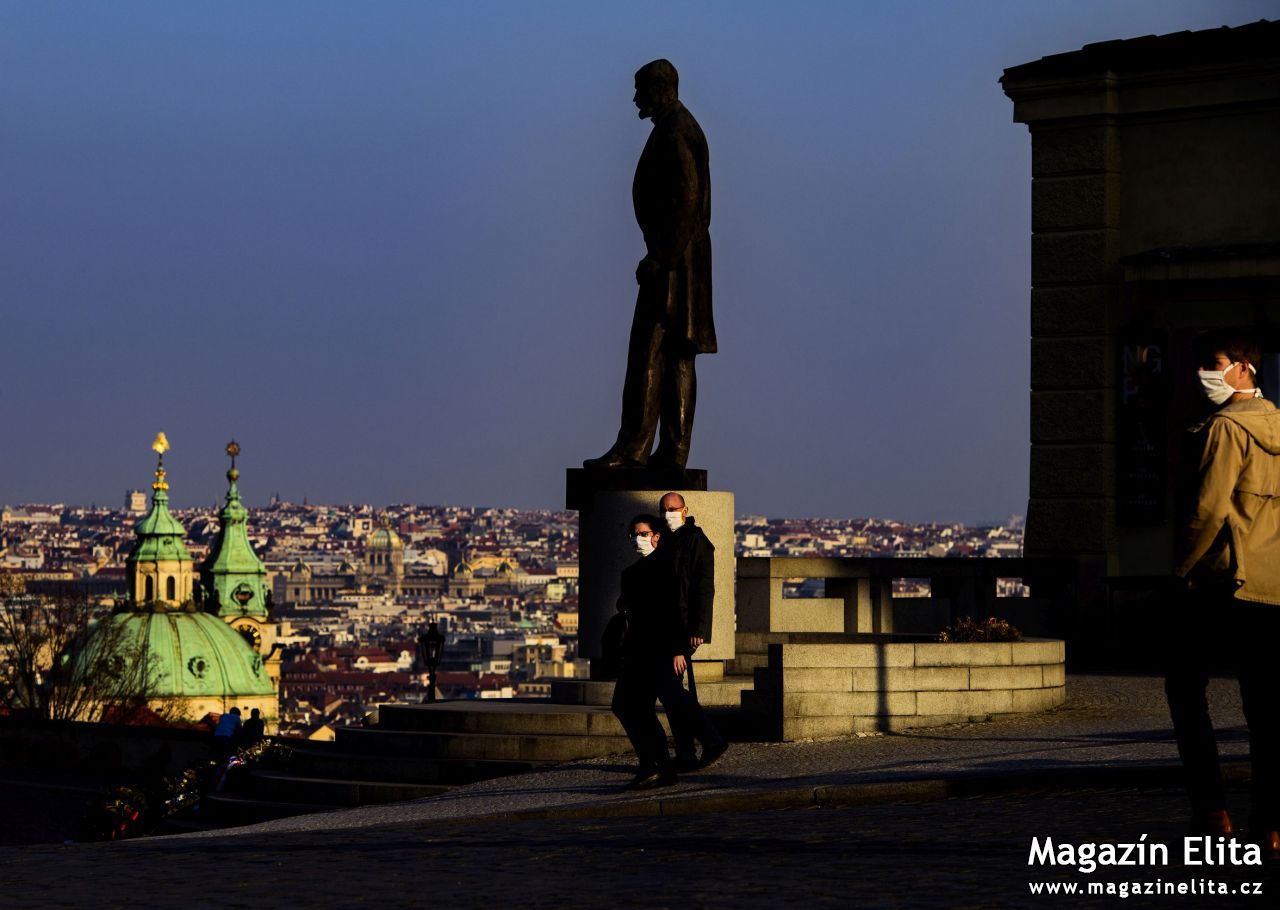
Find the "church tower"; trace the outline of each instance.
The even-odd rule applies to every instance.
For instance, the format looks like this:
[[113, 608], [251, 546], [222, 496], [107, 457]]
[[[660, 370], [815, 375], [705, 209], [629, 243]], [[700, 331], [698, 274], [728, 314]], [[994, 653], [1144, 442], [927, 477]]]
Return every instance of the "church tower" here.
[[280, 675], [280, 657], [275, 647], [279, 628], [271, 619], [265, 566], [253, 550], [247, 534], [248, 511], [242, 504], [238, 487], [239, 472], [235, 462], [242, 449], [233, 439], [225, 449], [232, 462], [226, 476], [229, 484], [220, 518], [221, 525], [218, 537], [201, 571], [207, 610], [222, 619], [240, 634], [265, 663], [269, 677], [278, 692]]
[[165, 434], [160, 431], [151, 447], [158, 455], [151, 509], [135, 528], [137, 541], [126, 562], [131, 598], [134, 604], [162, 603], [174, 608], [192, 600], [194, 589], [194, 562], [184, 543], [185, 529], [171, 514], [168, 507], [168, 486], [163, 460], [164, 454], [170, 447]]
[[[72, 663], [67, 676], [87, 691], [78, 719], [101, 721], [110, 706], [145, 704], [165, 718], [195, 720], [239, 707], [244, 712], [258, 707], [271, 731], [278, 715], [278, 680], [270, 676], [267, 659], [223, 619], [201, 608], [194, 598], [195, 572], [192, 558], [184, 542], [185, 530], [168, 510], [168, 485], [162, 458], [170, 445], [162, 432], [151, 446], [159, 456], [151, 510], [136, 526], [137, 541], [126, 561], [131, 597], [116, 606], [111, 616], [94, 625], [68, 658]], [[228, 592], [234, 594], [245, 579], [227, 574]], [[257, 621], [251, 597], [246, 602], [245, 621]], [[233, 503], [243, 511], [236, 494], [227, 496], [229, 509]], [[263, 617], [265, 623], [265, 603], [261, 598]]]

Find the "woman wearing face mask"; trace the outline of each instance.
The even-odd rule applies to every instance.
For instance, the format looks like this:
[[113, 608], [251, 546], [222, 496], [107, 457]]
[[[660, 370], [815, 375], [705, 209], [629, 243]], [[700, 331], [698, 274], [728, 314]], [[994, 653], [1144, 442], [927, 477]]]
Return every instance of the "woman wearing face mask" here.
[[671, 561], [653, 556], [661, 541], [661, 520], [649, 515], [638, 515], [630, 522], [629, 537], [639, 558], [622, 572], [618, 610], [627, 616], [627, 629], [622, 648], [622, 663], [612, 702], [612, 711], [620, 719], [639, 760], [639, 769], [627, 789], [640, 790], [668, 785], [675, 781], [674, 765], [668, 752], [666, 735], [657, 719], [655, 701], [661, 700], [668, 712], [679, 711], [684, 692], [673, 667], [677, 659], [682, 660], [686, 646], [684, 629], [672, 593], [674, 585]]
[[1234, 827], [1226, 809], [1215, 738], [1205, 696], [1211, 666], [1217, 658], [1227, 657], [1237, 666], [1243, 705], [1249, 727], [1252, 776], [1251, 834], [1272, 858], [1280, 858], [1280, 704], [1270, 665], [1280, 645], [1280, 413], [1257, 387], [1258, 345], [1240, 332], [1208, 332], [1197, 341], [1200, 387], [1215, 412], [1191, 430], [1198, 466], [1194, 504], [1178, 544], [1175, 574], [1183, 583], [1182, 612], [1171, 617], [1176, 636], [1165, 684], [1178, 746], [1187, 774], [1194, 834], [1233, 834]]

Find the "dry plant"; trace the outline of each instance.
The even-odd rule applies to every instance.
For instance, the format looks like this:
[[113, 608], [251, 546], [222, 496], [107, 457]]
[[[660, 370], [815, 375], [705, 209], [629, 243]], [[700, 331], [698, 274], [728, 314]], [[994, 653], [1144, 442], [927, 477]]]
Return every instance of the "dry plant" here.
[[12, 714], [50, 720], [75, 720], [97, 722], [124, 717], [147, 704], [154, 691], [151, 657], [143, 640], [128, 640], [132, 628], [126, 623], [112, 622], [112, 611], [79, 593], [65, 590], [48, 596], [28, 593], [20, 576], [0, 573], [0, 701]]

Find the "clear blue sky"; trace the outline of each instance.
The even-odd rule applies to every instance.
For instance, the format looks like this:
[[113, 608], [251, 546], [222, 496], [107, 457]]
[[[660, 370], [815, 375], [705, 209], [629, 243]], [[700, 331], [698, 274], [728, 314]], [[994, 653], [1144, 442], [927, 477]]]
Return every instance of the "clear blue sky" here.
[[119, 503], [125, 489], [148, 483], [155, 430], [168, 432], [174, 504], [210, 503], [223, 489], [223, 443], [240, 440], [246, 497], [350, 501], [562, 506], [564, 468], [601, 453], [614, 438], [641, 240], [630, 209], [630, 177], [649, 128], [630, 105], [634, 69], [663, 55], [681, 70], [681, 95], [707, 132], [712, 153], [715, 308], [722, 353], [699, 359], [700, 398], [691, 465], [709, 468], [714, 488], [734, 490], [740, 512], [976, 521], [1025, 511], [1027, 480], [1030, 141], [996, 82], [1003, 68], [1100, 40], [1248, 22], [1277, 14], [1277, 3], [1221, 0], [760, 3], [111, 3], [7, 3], [0, 7], [0, 454], [0, 500]]

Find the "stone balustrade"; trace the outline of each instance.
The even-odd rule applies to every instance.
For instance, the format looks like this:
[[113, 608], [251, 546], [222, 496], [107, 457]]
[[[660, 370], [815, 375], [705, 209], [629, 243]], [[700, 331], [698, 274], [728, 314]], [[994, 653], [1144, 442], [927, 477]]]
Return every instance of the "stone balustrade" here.
[[[1063, 567], [1060, 561], [1021, 558], [763, 557], [739, 557], [736, 569], [736, 626], [738, 633], [803, 632], [849, 633], [935, 632], [963, 615], [979, 618], [995, 615], [1010, 620], [1025, 633], [1058, 638], [1066, 618], [1069, 592], [1062, 583]], [[822, 579], [826, 597], [806, 598], [784, 597], [784, 583], [795, 578]], [[926, 579], [931, 590], [928, 597], [893, 597], [893, 580], [899, 578]], [[1019, 578], [1032, 589], [1032, 597], [997, 597], [997, 585], [999, 578]]]

